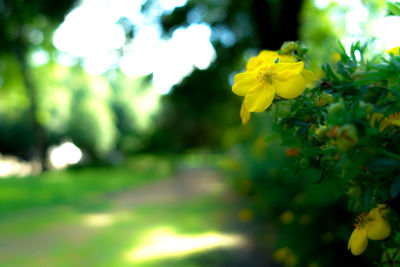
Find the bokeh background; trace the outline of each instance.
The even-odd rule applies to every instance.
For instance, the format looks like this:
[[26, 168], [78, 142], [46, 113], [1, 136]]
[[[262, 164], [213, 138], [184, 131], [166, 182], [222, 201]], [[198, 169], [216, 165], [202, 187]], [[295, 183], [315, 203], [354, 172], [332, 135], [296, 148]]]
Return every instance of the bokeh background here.
[[321, 76], [320, 64], [337, 61], [337, 44], [339, 39], [347, 49], [358, 40], [369, 44], [369, 53], [378, 53], [399, 45], [400, 36], [396, 34], [400, 20], [391, 16], [384, 0], [250, 0], [81, 0], [0, 0], [0, 179], [0, 266], [280, 266], [337, 266], [338, 262], [349, 264], [372, 264], [375, 255], [354, 258], [346, 251], [346, 243], [353, 227], [342, 225], [352, 220], [343, 197], [332, 180], [316, 185], [312, 171], [299, 175], [290, 172], [294, 157], [287, 148], [280, 146], [280, 138], [274, 133], [268, 114], [255, 114], [248, 125], [242, 126], [239, 115], [241, 99], [232, 93], [233, 76], [243, 70], [247, 60], [263, 49], [278, 50], [284, 41], [299, 40], [309, 48], [310, 69]]

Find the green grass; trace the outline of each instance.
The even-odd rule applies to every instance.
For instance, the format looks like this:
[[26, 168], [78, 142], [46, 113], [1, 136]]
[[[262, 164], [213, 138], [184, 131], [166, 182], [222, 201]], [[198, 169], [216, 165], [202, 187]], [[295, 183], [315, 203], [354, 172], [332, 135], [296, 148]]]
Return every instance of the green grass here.
[[86, 204], [90, 209], [103, 194], [122, 190], [143, 184], [152, 181], [168, 177], [172, 172], [172, 162], [166, 159], [152, 156], [141, 156], [127, 159], [121, 166], [115, 167], [89, 167], [55, 171], [49, 171], [36, 176], [21, 178], [16, 178], [0, 179], [0, 216], [12, 212], [25, 209], [29, 207], [38, 207], [67, 204], [80, 203], [82, 209]]
[[[149, 156], [130, 159], [120, 167], [94, 167], [44, 173], [38, 176], [22, 179], [8, 179], [0, 181], [0, 210], [1, 214], [0, 227], [0, 266], [33, 266], [72, 267], [76, 266], [113, 267], [135, 266], [144, 267], [181, 267], [220, 266], [225, 264], [227, 259], [240, 258], [244, 254], [234, 250], [215, 250], [192, 254], [183, 257], [161, 258], [132, 263], [126, 256], [129, 252], [145, 243], [149, 233], [161, 228], [171, 229], [178, 235], [199, 235], [211, 232], [233, 233], [238, 230], [237, 214], [242, 205], [233, 199], [226, 200], [221, 194], [213, 193], [198, 196], [185, 201], [180, 200], [167, 203], [158, 202], [136, 205], [123, 210], [116, 210], [110, 196], [136, 187], [136, 190], [148, 182], [172, 176], [171, 161]], [[102, 214], [111, 218], [110, 223], [97, 227], [89, 224], [89, 218], [96, 214]]]

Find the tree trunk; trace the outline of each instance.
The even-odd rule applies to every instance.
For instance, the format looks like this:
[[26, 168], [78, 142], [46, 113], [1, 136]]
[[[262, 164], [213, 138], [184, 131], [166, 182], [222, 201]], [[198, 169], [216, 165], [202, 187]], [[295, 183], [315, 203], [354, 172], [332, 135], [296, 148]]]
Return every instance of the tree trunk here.
[[29, 110], [32, 127], [32, 131], [34, 139], [34, 146], [35, 156], [38, 156], [40, 161], [42, 171], [46, 169], [46, 152], [45, 137], [45, 133], [44, 129], [37, 119], [37, 112], [38, 110], [37, 105], [38, 101], [37, 96], [37, 89], [35, 83], [32, 78], [29, 65], [26, 58], [27, 52], [24, 46], [22, 45], [17, 48], [16, 52], [24, 82], [30, 102]]
[[299, 39], [298, 33], [299, 21], [299, 16], [302, 4], [302, 0], [281, 0], [277, 1], [267, 0], [254, 0], [252, 6], [257, 28], [256, 31], [261, 41], [260, 48], [271, 50], [279, 50], [284, 41], [295, 41]]

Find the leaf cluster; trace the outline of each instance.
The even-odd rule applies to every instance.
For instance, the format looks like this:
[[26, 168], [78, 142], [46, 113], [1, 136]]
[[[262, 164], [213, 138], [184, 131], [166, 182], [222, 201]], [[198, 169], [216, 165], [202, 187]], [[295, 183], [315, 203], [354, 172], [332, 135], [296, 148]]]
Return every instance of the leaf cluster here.
[[[389, 216], [394, 233], [398, 233], [400, 206], [400, 131], [399, 127], [400, 115], [400, 57], [391, 53], [385, 56], [379, 55], [369, 59], [365, 56], [368, 44], [354, 43], [348, 53], [340, 43], [338, 49], [341, 58], [334, 64], [325, 64], [322, 68], [324, 76], [301, 96], [293, 100], [275, 99], [271, 112], [275, 122], [274, 129], [280, 133], [283, 145], [296, 148], [299, 152], [294, 167], [298, 173], [311, 169], [317, 170], [319, 175], [314, 183], [323, 182], [327, 179], [339, 181], [342, 192], [348, 199], [348, 208], [355, 213], [366, 212], [380, 203], [386, 203], [391, 209]], [[307, 61], [306, 49], [297, 43], [284, 43], [280, 53], [295, 55], [298, 59]], [[390, 247], [400, 246], [393, 236], [384, 242]]]
[[[376, 203], [396, 203], [399, 192], [400, 156], [400, 133], [397, 127], [389, 123], [388, 127], [380, 127], [389, 115], [394, 114], [400, 110], [400, 57], [392, 54], [387, 57], [379, 56], [369, 60], [364, 57], [367, 45], [361, 45], [359, 41], [351, 47], [350, 54], [346, 52], [342, 45], [339, 45], [340, 59], [335, 65], [327, 64], [323, 66], [324, 76], [314, 88], [308, 89], [304, 95], [294, 100], [276, 101], [273, 110], [276, 123], [275, 127], [281, 134], [284, 145], [297, 146], [300, 152], [296, 165], [299, 170], [310, 167], [321, 169], [321, 180], [327, 177], [341, 177], [349, 190], [353, 189], [358, 192], [355, 196], [350, 195], [350, 208], [359, 212], [367, 210]], [[287, 45], [283, 45], [283, 51], [287, 50]], [[379, 117], [375, 114], [384, 114]]]

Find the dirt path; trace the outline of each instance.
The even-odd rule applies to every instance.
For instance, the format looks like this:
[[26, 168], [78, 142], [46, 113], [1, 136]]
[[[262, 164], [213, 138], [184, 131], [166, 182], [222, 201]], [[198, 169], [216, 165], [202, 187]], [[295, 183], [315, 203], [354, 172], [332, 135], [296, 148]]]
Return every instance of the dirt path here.
[[136, 205], [164, 204], [185, 201], [195, 198], [209, 195], [222, 194], [226, 197], [234, 197], [234, 195], [229, 189], [226, 183], [224, 183], [219, 173], [210, 169], [202, 168], [191, 169], [187, 168], [180, 170], [173, 178], [166, 180], [155, 182], [139, 188], [135, 188], [127, 191], [118, 193], [111, 196], [113, 205], [116, 210], [126, 209]]
[[[181, 168], [173, 178], [155, 182], [139, 187], [116, 193], [103, 195], [98, 201], [106, 204], [104, 208], [84, 212], [74, 207], [63, 206], [35, 210], [28, 213], [24, 212], [3, 220], [0, 225], [0, 266], [56, 266], [172, 266], [271, 266], [265, 250], [257, 246], [253, 241], [257, 225], [251, 223], [247, 224], [239, 222], [237, 215], [243, 205], [231, 190], [219, 172], [206, 168]], [[155, 260], [136, 262], [127, 253], [141, 244], [149, 244], [149, 235], [166, 227], [173, 228], [174, 233], [162, 236], [172, 256], [175, 252], [177, 257], [169, 257], [163, 254]], [[196, 250], [192, 245], [206, 237], [212, 236], [215, 244], [212, 248], [203, 242], [202, 245], [205, 249]], [[187, 244], [181, 249], [187, 254], [180, 255], [178, 250], [171, 250], [174, 246], [178, 247], [181, 241]], [[158, 244], [149, 249], [157, 257], [155, 250], [161, 246]], [[193, 254], [187, 249], [192, 246]], [[166, 237], [175, 239], [168, 241]], [[224, 240], [232, 241], [224, 244]], [[235, 243], [231, 240], [241, 240]]]

